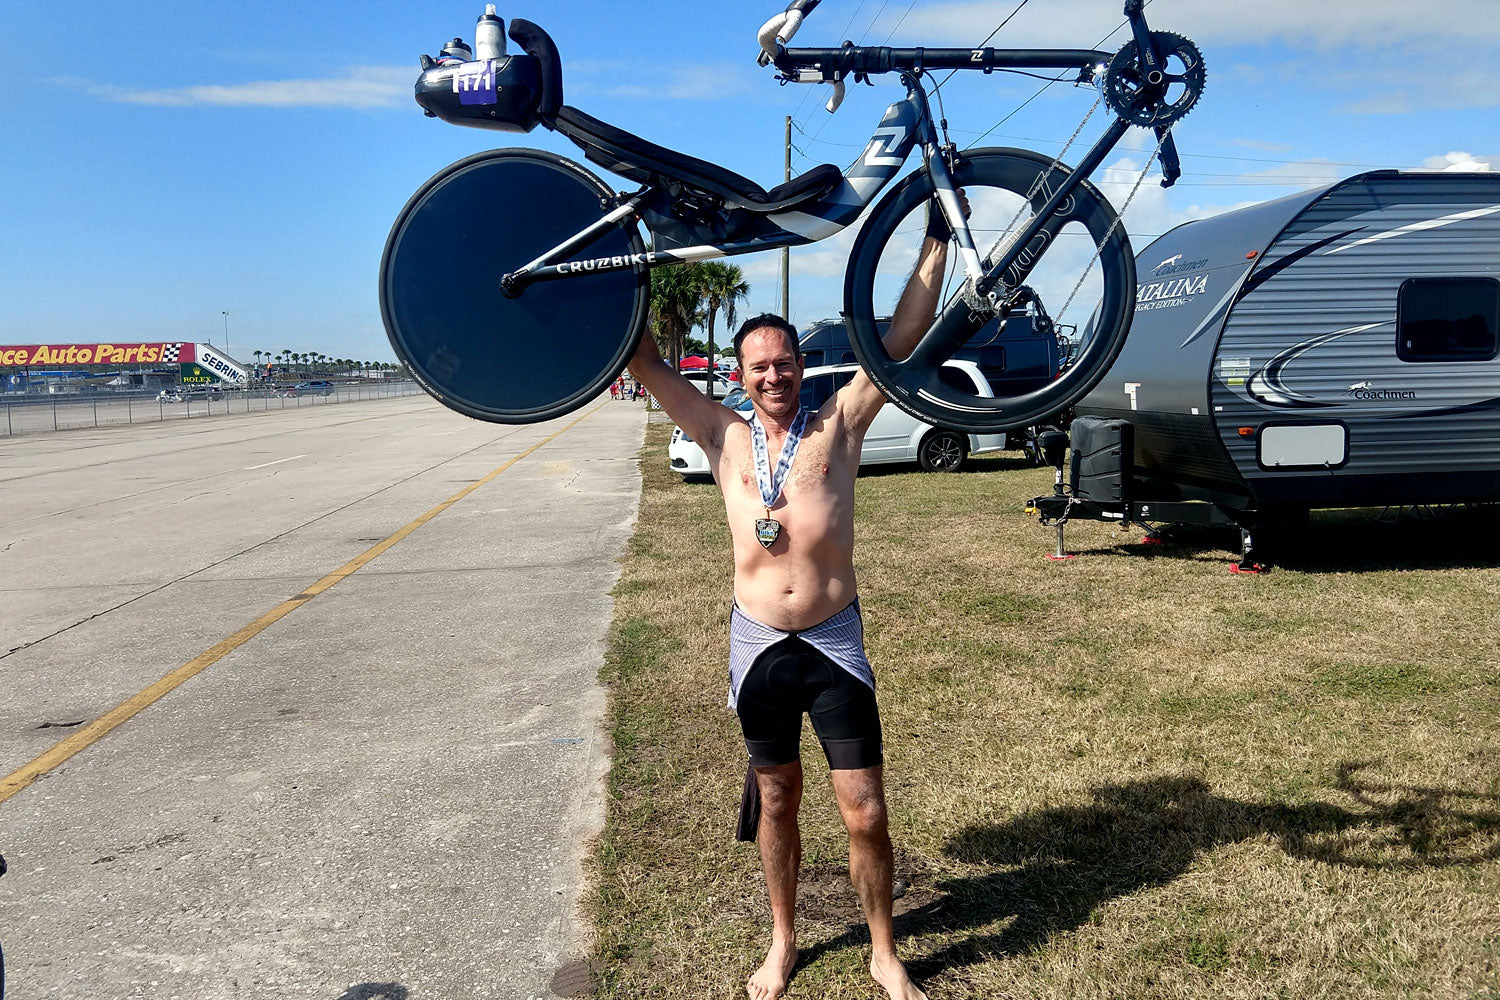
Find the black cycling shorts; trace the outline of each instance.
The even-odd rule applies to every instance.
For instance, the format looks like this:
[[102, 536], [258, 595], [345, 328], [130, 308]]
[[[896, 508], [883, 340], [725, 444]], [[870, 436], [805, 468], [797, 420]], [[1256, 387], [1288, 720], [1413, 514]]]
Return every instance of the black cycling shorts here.
[[757, 657], [743, 680], [737, 698], [737, 710], [752, 766], [769, 768], [799, 760], [802, 713], [809, 714], [832, 770], [853, 770], [883, 765], [881, 728], [874, 690], [801, 638], [792, 636], [776, 642]]

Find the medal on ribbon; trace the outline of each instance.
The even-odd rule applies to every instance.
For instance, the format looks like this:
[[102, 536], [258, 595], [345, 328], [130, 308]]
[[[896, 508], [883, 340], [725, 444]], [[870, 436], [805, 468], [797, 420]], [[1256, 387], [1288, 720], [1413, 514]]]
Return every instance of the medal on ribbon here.
[[769, 517], [756, 520], [756, 531], [757, 539], [764, 548], [769, 549], [779, 537], [782, 526], [778, 520]]
[[776, 468], [773, 473], [769, 464], [766, 432], [757, 415], [751, 415], [752, 447], [756, 470], [757, 481], [766, 510], [766, 517], [755, 520], [756, 540], [768, 551], [781, 535], [782, 524], [771, 516], [771, 509], [779, 498], [800, 443], [808, 413], [805, 408], [799, 410], [783, 444]]

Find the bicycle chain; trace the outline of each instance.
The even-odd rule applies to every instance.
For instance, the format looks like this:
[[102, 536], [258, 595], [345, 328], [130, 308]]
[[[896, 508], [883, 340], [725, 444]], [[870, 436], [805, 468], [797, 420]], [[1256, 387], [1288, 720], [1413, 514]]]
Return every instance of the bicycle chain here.
[[[1063, 158], [1071, 146], [1078, 138], [1105, 98], [1101, 88], [1094, 102], [1082, 118], [1072, 134], [1045, 170], [1039, 172], [1016, 213], [981, 260], [983, 271], [989, 271], [997, 251], [1006, 243], [1007, 237], [1015, 232], [1015, 228], [1023, 213], [1032, 206], [1032, 200], [1055, 169], [1063, 162]], [[1004, 297], [1000, 291], [994, 290], [983, 296], [976, 290], [974, 277], [966, 277], [960, 293], [966, 303], [973, 312], [979, 313], [987, 311], [992, 314], [998, 313], [1000, 299]], [[1001, 280], [1001, 289], [1008, 294], [1010, 289]]]
[[1103, 249], [1117, 227], [1121, 225], [1125, 212], [1137, 193], [1153, 162], [1159, 155], [1162, 147], [1171, 131], [1171, 126], [1162, 128], [1155, 150], [1146, 158], [1145, 164], [1130, 192], [1104, 236], [1098, 243], [1092, 256], [1053, 322], [1058, 326], [1093, 267], [1102, 254]]

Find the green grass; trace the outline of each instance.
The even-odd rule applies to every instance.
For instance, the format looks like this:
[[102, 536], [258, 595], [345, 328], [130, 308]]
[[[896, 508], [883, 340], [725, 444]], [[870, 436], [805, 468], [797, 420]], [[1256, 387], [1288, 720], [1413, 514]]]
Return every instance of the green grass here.
[[[862, 476], [857, 495], [857, 560], [870, 654], [879, 678], [897, 871], [912, 887], [896, 907], [903, 954], [934, 998], [1500, 997], [1500, 615], [1500, 558], [1490, 511], [1387, 525], [1355, 512], [1315, 515], [1302, 541], [1262, 578], [1229, 574], [1236, 534], [1196, 528], [1157, 548], [1105, 524], [1069, 526], [1070, 563], [1048, 562], [1053, 536], [1020, 512], [1026, 498], [1050, 490], [1050, 472], [998, 457], [953, 477], [898, 471]], [[735, 719], [724, 705], [731, 562], [721, 502], [713, 485], [683, 484], [665, 467], [666, 426], [652, 425], [642, 457], [645, 485], [637, 533], [627, 553], [605, 673], [615, 745], [606, 829], [593, 847], [591, 906], [602, 997], [739, 998], [768, 941], [769, 922], [755, 849], [731, 840], [745, 759]], [[868, 998], [867, 937], [845, 873], [846, 843], [815, 743], [809, 739], [799, 931], [803, 954], [791, 997]]]

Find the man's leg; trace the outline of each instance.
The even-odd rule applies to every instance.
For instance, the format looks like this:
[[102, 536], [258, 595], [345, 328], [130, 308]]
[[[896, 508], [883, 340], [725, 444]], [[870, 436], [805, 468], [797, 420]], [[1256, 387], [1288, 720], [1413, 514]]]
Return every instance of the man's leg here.
[[757, 836], [773, 919], [773, 942], [764, 963], [747, 983], [747, 993], [751, 1000], [773, 1000], [783, 994], [796, 961], [795, 906], [801, 854], [798, 814], [803, 790], [803, 774], [800, 760], [783, 765], [754, 768], [762, 804]]
[[892, 907], [893, 852], [889, 835], [881, 766], [854, 770], [832, 769], [831, 777], [839, 808], [850, 838], [850, 877], [867, 919], [872, 941], [871, 975], [894, 1000], [925, 1000], [925, 995], [910, 979], [895, 952]]

